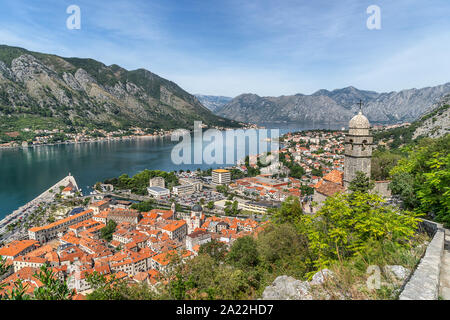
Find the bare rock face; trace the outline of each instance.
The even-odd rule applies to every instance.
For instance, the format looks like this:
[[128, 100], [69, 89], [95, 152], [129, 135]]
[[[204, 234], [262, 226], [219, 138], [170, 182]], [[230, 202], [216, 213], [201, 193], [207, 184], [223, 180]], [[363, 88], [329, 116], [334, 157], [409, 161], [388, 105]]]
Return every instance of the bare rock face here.
[[333, 277], [333, 272], [328, 269], [324, 269], [319, 271], [312, 277], [312, 279], [310, 282], [311, 285], [318, 285], [322, 284], [328, 279], [334, 278]]
[[62, 77], [63, 77], [64, 82], [72, 89], [78, 91], [83, 91], [83, 87], [80, 84], [71, 73], [64, 72]]
[[11, 69], [15, 76], [16, 80], [23, 82], [35, 79], [39, 75], [43, 74], [47, 75], [54, 74], [54, 72], [48, 68], [33, 56], [28, 54], [25, 54], [13, 60], [11, 65]]
[[[426, 114], [421, 118], [422, 122], [420, 126], [416, 129], [413, 135], [413, 140], [420, 136], [425, 136], [433, 138], [438, 138], [450, 133], [450, 108], [447, 106], [450, 105], [450, 95], [446, 95]], [[425, 116], [428, 119], [424, 119]]]
[[225, 104], [229, 103], [232, 99], [231, 97], [220, 96], [216, 96], [206, 95], [196, 94], [197, 99], [206, 107], [213, 112], [215, 112], [221, 109]]
[[409, 275], [411, 271], [411, 270], [408, 269], [400, 265], [386, 265], [383, 270], [386, 274], [394, 277], [398, 280], [402, 281], [406, 279]]
[[87, 89], [87, 85], [92, 83], [96, 83], [96, 82], [89, 74], [86, 70], [79, 68], [75, 73], [74, 77], [77, 81], [84, 89], [85, 90]]
[[310, 287], [309, 283], [306, 281], [300, 281], [288, 276], [280, 276], [275, 279], [273, 283], [265, 289], [262, 296], [262, 300], [312, 300], [312, 297], [309, 291]]
[[3, 61], [0, 61], [0, 78], [5, 78], [9, 80], [14, 80], [14, 75], [12, 72]]
[[126, 85], [126, 91], [131, 94], [134, 95], [140, 94], [144, 95], [142, 91], [139, 87], [134, 84], [130, 82], [127, 82]]

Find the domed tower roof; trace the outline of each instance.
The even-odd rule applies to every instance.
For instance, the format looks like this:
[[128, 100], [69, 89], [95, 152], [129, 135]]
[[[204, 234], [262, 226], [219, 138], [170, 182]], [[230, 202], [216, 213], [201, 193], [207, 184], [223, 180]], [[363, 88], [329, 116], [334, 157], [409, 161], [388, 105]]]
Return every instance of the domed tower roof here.
[[369, 134], [370, 124], [369, 120], [363, 115], [361, 111], [359, 111], [359, 113], [352, 118], [349, 123], [349, 134], [352, 135], [367, 135]]
[[370, 128], [370, 124], [368, 118], [363, 115], [361, 111], [359, 111], [359, 113], [350, 120], [349, 124], [349, 128], [360, 129], [368, 129]]
[[191, 211], [196, 212], [201, 212], [203, 211], [202, 206], [198, 205], [200, 204], [195, 204], [191, 209]]

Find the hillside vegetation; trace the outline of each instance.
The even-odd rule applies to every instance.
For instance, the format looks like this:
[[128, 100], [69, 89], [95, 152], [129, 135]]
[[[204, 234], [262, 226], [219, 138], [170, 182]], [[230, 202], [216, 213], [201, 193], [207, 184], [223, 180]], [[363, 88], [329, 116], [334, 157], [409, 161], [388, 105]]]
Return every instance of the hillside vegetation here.
[[197, 98], [185, 91], [176, 84], [144, 69], [128, 71], [117, 65], [107, 66], [93, 59], [65, 58], [54, 55], [33, 52], [20, 48], [0, 45], [0, 132], [20, 131], [24, 129], [35, 129], [49, 130], [56, 128], [68, 130], [91, 129], [95, 128], [111, 131], [119, 129], [127, 129], [134, 126], [153, 129], [193, 128], [193, 120], [199, 120], [210, 126], [239, 126], [236, 122], [216, 116], [201, 104]]

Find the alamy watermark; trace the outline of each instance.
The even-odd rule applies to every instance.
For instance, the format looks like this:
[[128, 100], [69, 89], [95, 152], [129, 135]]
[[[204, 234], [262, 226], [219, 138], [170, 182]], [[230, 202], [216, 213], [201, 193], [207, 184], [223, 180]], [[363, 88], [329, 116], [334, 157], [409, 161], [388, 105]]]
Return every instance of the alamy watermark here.
[[[180, 142], [172, 149], [171, 158], [172, 162], [177, 165], [182, 164], [233, 164], [249, 155], [249, 164], [254, 165], [259, 160], [264, 166], [278, 164], [279, 158], [279, 129], [245, 129], [227, 130], [223, 131], [214, 129], [203, 130], [202, 121], [195, 121], [193, 135], [187, 130], [183, 129], [179, 129], [173, 132], [170, 140]], [[256, 155], [265, 155], [257, 159]], [[205, 147], [204, 142], [210, 142]]]
[[367, 269], [366, 274], [370, 274], [369, 275], [366, 282], [367, 287], [369, 290], [380, 289], [381, 287], [381, 271], [379, 266], [375, 265], [370, 265]]
[[378, 5], [372, 5], [367, 8], [366, 13], [370, 15], [367, 20], [366, 25], [369, 30], [380, 30], [381, 28], [381, 9]]
[[71, 5], [67, 7], [66, 12], [66, 13], [71, 15], [66, 19], [66, 25], [67, 29], [72, 30], [77, 29], [81, 29], [81, 10], [79, 6], [77, 5]]

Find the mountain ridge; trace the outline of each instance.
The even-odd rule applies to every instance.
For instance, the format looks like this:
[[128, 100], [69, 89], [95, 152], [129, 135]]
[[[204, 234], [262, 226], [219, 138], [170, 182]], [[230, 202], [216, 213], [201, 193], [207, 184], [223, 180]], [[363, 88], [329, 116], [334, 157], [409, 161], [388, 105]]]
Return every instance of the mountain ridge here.
[[438, 86], [379, 93], [375, 91], [360, 90], [352, 86], [331, 90], [321, 89], [309, 95], [298, 93], [294, 95], [285, 95], [276, 97], [266, 96], [261, 97], [255, 94], [241, 94], [215, 111], [219, 115], [235, 120], [259, 123], [273, 121], [311, 121], [324, 122], [333, 121], [338, 122], [349, 119], [358, 111], [360, 99], [363, 103], [363, 112], [372, 122], [381, 123], [411, 122], [417, 119], [434, 105], [443, 96], [450, 93], [450, 82]]
[[212, 126], [234, 127], [239, 126], [237, 122], [215, 115], [194, 96], [184, 90], [175, 83], [159, 76], [146, 69], [127, 70], [115, 64], [108, 66], [101, 62], [90, 58], [62, 57], [56, 55], [30, 51], [22, 48], [0, 45], [0, 116], [11, 125], [0, 127], [0, 131], [14, 129], [14, 123], [29, 117], [31, 122], [47, 120], [60, 126], [79, 127], [92, 127], [110, 130], [126, 128], [137, 126], [144, 128], [161, 129], [192, 128], [194, 120], [200, 120], [207, 125]]
[[232, 100], [233, 98], [225, 96], [218, 96], [208, 95], [198, 94], [194, 94], [195, 97], [207, 108], [213, 112], [214, 112], [219, 109], [224, 105]]

